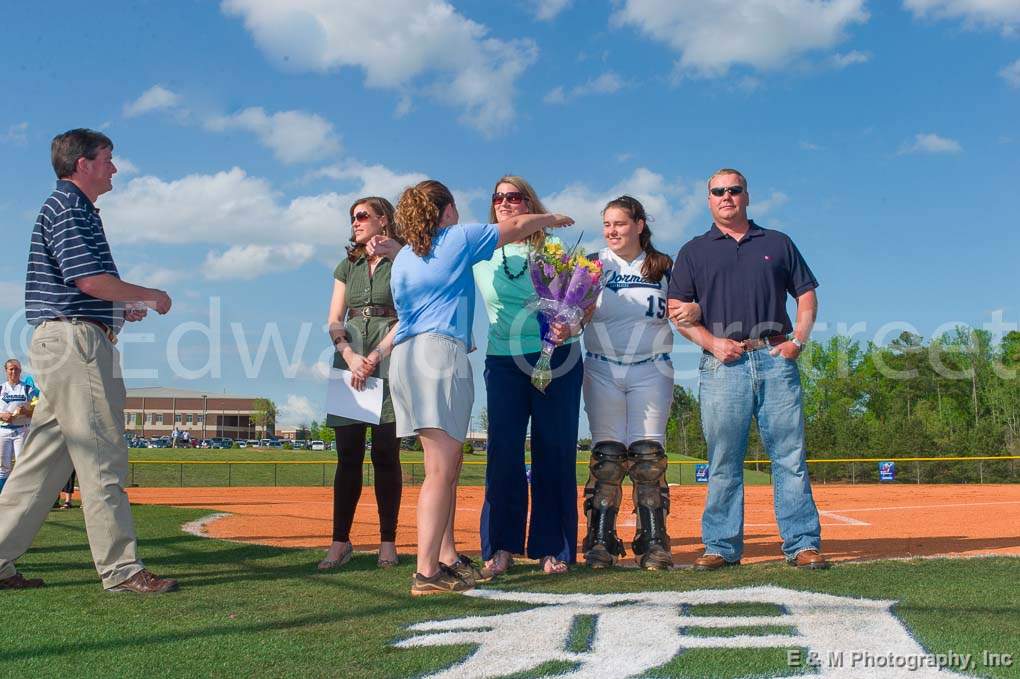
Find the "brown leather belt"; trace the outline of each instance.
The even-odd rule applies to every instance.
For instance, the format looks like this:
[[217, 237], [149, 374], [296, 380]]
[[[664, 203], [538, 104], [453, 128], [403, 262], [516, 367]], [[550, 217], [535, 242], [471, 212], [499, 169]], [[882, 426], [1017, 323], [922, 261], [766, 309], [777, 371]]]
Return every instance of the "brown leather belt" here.
[[764, 338], [749, 339], [739, 342], [745, 351], [752, 351], [771, 346], [773, 347], [788, 341], [787, 335], [774, 335]]
[[350, 307], [350, 317], [360, 316], [365, 318], [372, 317], [387, 317], [396, 318], [397, 314], [395, 308], [391, 306], [381, 305], [370, 305], [359, 307]]
[[48, 319], [51, 320], [66, 322], [81, 322], [88, 323], [95, 326], [100, 329], [111, 343], [116, 344], [117, 342], [117, 337], [110, 327], [104, 323], [95, 319], [83, 317], [72, 317], [70, 318], [60, 318]]

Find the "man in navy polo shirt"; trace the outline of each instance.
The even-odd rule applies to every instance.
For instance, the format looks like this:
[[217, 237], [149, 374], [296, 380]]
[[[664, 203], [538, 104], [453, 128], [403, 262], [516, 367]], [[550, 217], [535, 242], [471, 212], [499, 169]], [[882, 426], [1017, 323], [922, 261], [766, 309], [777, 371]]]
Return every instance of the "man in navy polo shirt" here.
[[[702, 518], [702, 535], [706, 553], [695, 561], [696, 570], [712, 570], [739, 563], [743, 552], [743, 466], [752, 416], [756, 421], [772, 465], [775, 510], [787, 562], [800, 568], [823, 569], [829, 565], [820, 552], [820, 525], [807, 471], [800, 376], [796, 361], [811, 332], [817, 312], [816, 288], [819, 284], [790, 238], [777, 231], [762, 228], [747, 218], [748, 195], [746, 179], [739, 171], [727, 168], [717, 171], [709, 180], [708, 202], [714, 222], [710, 230], [685, 244], [676, 258], [668, 292], [670, 315], [680, 333], [704, 349], [700, 364], [699, 393], [703, 430], [707, 441], [709, 464], [708, 494]], [[699, 324], [681, 314], [677, 302], [698, 302], [703, 315]], [[787, 294], [797, 299], [797, 319], [794, 327], [786, 311]]]
[[87, 534], [94, 561], [106, 591], [147, 594], [176, 590], [177, 581], [158, 577], [146, 570], [136, 554], [137, 544], [129, 502], [123, 486], [128, 472], [128, 451], [124, 437], [125, 387], [120, 375], [116, 336], [125, 321], [141, 321], [149, 306], [164, 315], [172, 304], [166, 292], [120, 281], [95, 203], [99, 195], [110, 191], [116, 168], [112, 160], [113, 143], [105, 134], [80, 128], [54, 137], [50, 157], [59, 182], [42, 207], [32, 233], [26, 280], [26, 319], [34, 328], [30, 350], [31, 364], [42, 393], [23, 450], [0, 498], [0, 590], [42, 587], [42, 580], [22, 577], [13, 564], [30, 546], [58, 492], [75, 470], [79, 479]]

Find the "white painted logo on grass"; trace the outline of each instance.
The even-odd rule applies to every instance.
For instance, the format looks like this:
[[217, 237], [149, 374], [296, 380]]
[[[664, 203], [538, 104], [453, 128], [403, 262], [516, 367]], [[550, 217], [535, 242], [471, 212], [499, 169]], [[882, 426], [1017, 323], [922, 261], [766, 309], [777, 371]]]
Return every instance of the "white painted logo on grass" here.
[[[484, 679], [531, 671], [549, 662], [576, 663], [575, 668], [559, 676], [609, 679], [639, 676], [666, 663], [689, 649], [763, 648], [804, 649], [790, 654], [796, 664], [812, 661], [818, 676], [835, 678], [860, 677], [910, 678], [963, 676], [935, 666], [956, 664], [927, 654], [890, 610], [895, 601], [856, 599], [769, 586], [732, 589], [595, 595], [587, 594], [559, 594], [474, 590], [467, 595], [479, 598], [533, 604], [536, 608], [502, 615], [474, 616], [415, 624], [407, 628], [417, 635], [394, 644], [400, 648], [475, 644], [478, 649], [462, 662], [429, 676], [433, 679]], [[780, 615], [694, 616], [688, 608], [699, 604], [772, 604], [780, 607]], [[579, 615], [594, 619], [594, 631], [584, 652], [569, 650], [571, 632]], [[747, 634], [738, 629], [735, 635], [689, 635], [687, 628], [715, 629], [781, 627], [784, 633]]]

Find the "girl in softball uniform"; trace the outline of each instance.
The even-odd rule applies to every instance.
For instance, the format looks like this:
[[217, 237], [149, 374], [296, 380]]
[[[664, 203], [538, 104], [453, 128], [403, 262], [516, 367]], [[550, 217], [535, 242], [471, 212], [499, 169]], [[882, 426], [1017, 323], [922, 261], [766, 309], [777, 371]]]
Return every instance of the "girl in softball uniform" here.
[[663, 442], [673, 394], [672, 331], [666, 311], [668, 277], [673, 260], [653, 247], [646, 212], [639, 201], [626, 195], [609, 202], [603, 210], [605, 247], [597, 255], [602, 262], [606, 282], [584, 334], [585, 354], [583, 392], [593, 443], [589, 478], [585, 490], [585, 513], [589, 524], [583, 547], [586, 562], [591, 568], [610, 567], [625, 553], [624, 544], [616, 535], [615, 524], [622, 497], [622, 479], [629, 474], [633, 482], [637, 529], [632, 545], [639, 566], [649, 569], [664, 569], [673, 565], [665, 522], [669, 507], [669, 493], [665, 478], [667, 463]]

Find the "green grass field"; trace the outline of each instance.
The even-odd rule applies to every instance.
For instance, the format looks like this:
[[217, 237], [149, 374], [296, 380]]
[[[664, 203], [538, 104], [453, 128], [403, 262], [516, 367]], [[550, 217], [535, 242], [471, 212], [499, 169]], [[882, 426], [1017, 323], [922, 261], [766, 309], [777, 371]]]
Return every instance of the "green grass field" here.
[[[129, 456], [132, 463], [129, 479], [131, 485], [146, 487], [189, 486], [318, 486], [332, 484], [336, 461], [336, 452], [237, 449], [219, 450], [187, 449], [132, 449]], [[466, 456], [460, 479], [461, 485], [484, 485], [485, 471], [485, 453], [481, 451]], [[406, 484], [420, 484], [423, 476], [423, 453], [419, 451], [402, 451], [401, 458]], [[694, 484], [694, 465], [674, 465], [669, 466], [667, 480], [674, 484]], [[764, 464], [759, 472], [750, 466], [745, 473], [745, 482], [749, 484], [767, 484], [771, 481]], [[578, 453], [577, 482], [582, 485], [587, 479], [588, 451]], [[372, 483], [371, 466], [366, 455], [366, 483]], [[695, 459], [679, 455], [670, 455], [670, 461]], [[227, 465], [227, 461], [247, 463]], [[202, 464], [178, 464], [183, 461]], [[309, 464], [289, 464], [293, 462], [313, 463]]]
[[[47, 586], [39, 591], [1, 592], [3, 629], [0, 650], [0, 677], [413, 677], [433, 673], [463, 660], [473, 649], [466, 645], [408, 649], [393, 648], [393, 643], [408, 637], [407, 626], [420, 622], [527, 610], [529, 605], [447, 596], [413, 599], [407, 594], [414, 560], [405, 554], [400, 567], [385, 572], [376, 568], [374, 555], [358, 555], [340, 572], [323, 576], [313, 573], [320, 552], [249, 546], [193, 537], [180, 531], [180, 525], [207, 512], [141, 505], [135, 508], [142, 556], [153, 571], [178, 577], [183, 585], [180, 593], [150, 598], [102, 593], [89, 554], [80, 511], [53, 513], [28, 554], [18, 564], [26, 575], [46, 578]], [[981, 654], [983, 650], [1010, 653], [1019, 660], [1010, 668], [976, 668], [974, 676], [1020, 677], [1020, 646], [1017, 634], [1020, 609], [1016, 586], [1017, 559], [985, 559], [910, 561], [838, 566], [827, 572], [800, 572], [780, 564], [748, 566], [705, 575], [683, 570], [655, 574], [621, 569], [596, 574], [577, 567], [568, 577], [547, 578], [535, 567], [521, 566], [493, 585], [502, 590], [565, 593], [592, 593], [721, 588], [767, 584], [844, 596], [899, 600], [894, 612], [926, 651]], [[714, 649], [692, 650], [644, 675], [658, 677], [695, 677], [782, 676], [790, 674], [784, 649]], [[697, 611], [699, 615], [757, 614], [774, 612], [736, 604]], [[594, 620], [581, 620], [570, 647], [581, 651]], [[522, 676], [549, 676], [571, 668], [559, 662]]]

